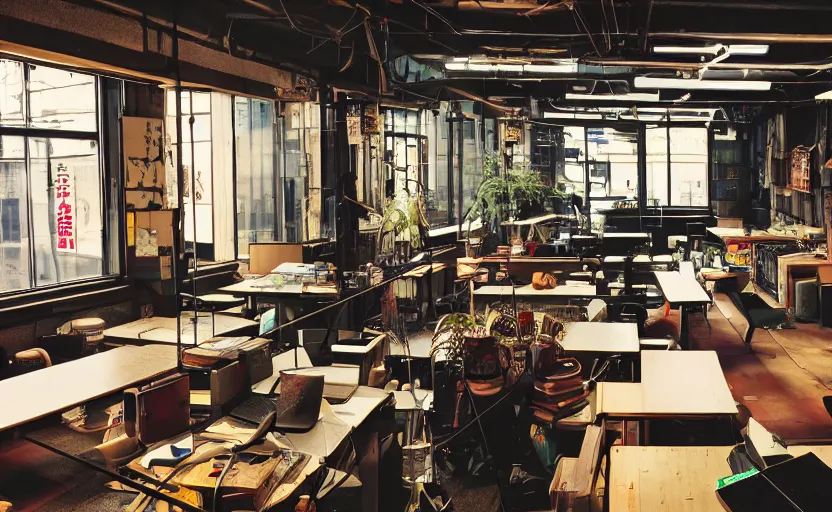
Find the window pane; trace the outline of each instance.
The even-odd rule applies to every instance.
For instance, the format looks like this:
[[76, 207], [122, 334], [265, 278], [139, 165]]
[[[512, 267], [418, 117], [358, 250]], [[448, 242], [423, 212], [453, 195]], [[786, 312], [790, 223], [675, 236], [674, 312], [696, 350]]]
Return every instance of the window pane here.
[[667, 153], [667, 127], [659, 127], [649, 128], [646, 129], [646, 166], [647, 182], [646, 186], [647, 194], [647, 206], [665, 206], [669, 205], [668, 198]]
[[462, 210], [464, 216], [473, 203], [478, 189], [482, 181], [483, 176], [482, 163], [482, 146], [479, 139], [479, 120], [465, 120], [463, 123], [463, 163], [462, 186], [463, 206]]
[[23, 64], [19, 62], [7, 60], [0, 60], [0, 125], [4, 126], [19, 127], [25, 126], [24, 114], [25, 110], [24, 79], [23, 68]]
[[448, 224], [448, 130], [448, 123], [445, 118], [445, 110], [443, 105], [439, 115], [435, 117], [436, 145], [436, 157], [435, 166], [436, 172], [435, 187], [428, 188], [429, 221], [432, 227], [440, 227]]
[[275, 161], [274, 148], [274, 104], [268, 101], [236, 97], [235, 103], [236, 168], [237, 172], [237, 229], [238, 251], [239, 255], [249, 255], [248, 247], [250, 242], [271, 241], [275, 239], [274, 180]]
[[557, 169], [557, 175], [556, 180], [558, 189], [570, 194], [583, 198], [585, 194], [585, 129], [582, 127], [563, 127], [564, 146], [563, 167]]
[[102, 275], [103, 243], [103, 229], [98, 145], [97, 141], [60, 139], [29, 138], [28, 142], [31, 166], [30, 171], [35, 253], [35, 285], [40, 286]]
[[671, 128], [670, 132], [671, 152], [671, 205], [676, 206], [707, 206], [707, 128]]
[[31, 287], [29, 271], [29, 245], [27, 201], [27, 183], [24, 156], [24, 137], [13, 137], [5, 136], [0, 139], [0, 292], [24, 289]]
[[41, 66], [30, 65], [28, 86], [30, 110], [29, 126], [35, 128], [83, 131], [97, 131], [95, 76]]

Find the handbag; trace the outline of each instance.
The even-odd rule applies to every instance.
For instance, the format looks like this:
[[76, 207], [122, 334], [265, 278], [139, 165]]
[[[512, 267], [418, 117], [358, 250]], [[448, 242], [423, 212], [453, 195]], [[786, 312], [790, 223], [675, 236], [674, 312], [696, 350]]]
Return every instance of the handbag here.
[[171, 438], [188, 430], [190, 426], [190, 383], [188, 374], [175, 374], [140, 388], [131, 388], [124, 391], [123, 399], [125, 432], [131, 437], [137, 437], [142, 444], [148, 445]]

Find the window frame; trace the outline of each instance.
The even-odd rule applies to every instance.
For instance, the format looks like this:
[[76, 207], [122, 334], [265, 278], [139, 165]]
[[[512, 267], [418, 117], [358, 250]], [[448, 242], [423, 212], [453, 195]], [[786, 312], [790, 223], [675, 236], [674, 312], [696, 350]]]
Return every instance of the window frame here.
[[[124, 276], [124, 266], [120, 264], [122, 255], [114, 259], [111, 249], [110, 237], [119, 235], [110, 222], [109, 208], [114, 204], [111, 196], [110, 187], [106, 186], [108, 177], [105, 161], [104, 119], [106, 106], [102, 99], [102, 77], [84, 70], [78, 70], [72, 67], [45, 63], [30, 59], [9, 58], [4, 55], [2, 59], [21, 63], [23, 71], [24, 126], [0, 126], [0, 137], [9, 136], [23, 138], [25, 178], [27, 186], [24, 210], [19, 216], [25, 216], [27, 223], [26, 233], [30, 241], [27, 248], [28, 259], [29, 287], [13, 290], [0, 290], [0, 301], [5, 302], [18, 296], [35, 293], [48, 293], [61, 290], [82, 288], [100, 283], [113, 282], [116, 278]], [[33, 221], [31, 159], [28, 140], [38, 138], [94, 141], [97, 145], [98, 185], [101, 202], [100, 210], [102, 231], [101, 244], [101, 275], [81, 278], [37, 286], [37, 265], [36, 248], [34, 243], [35, 227]], [[95, 114], [95, 131], [40, 128], [28, 127], [31, 118], [30, 83], [31, 66], [37, 66], [86, 75], [93, 79]], [[115, 178], [120, 181], [120, 163]], [[24, 230], [19, 230], [22, 245]], [[118, 211], [118, 217], [123, 219], [122, 211]]]

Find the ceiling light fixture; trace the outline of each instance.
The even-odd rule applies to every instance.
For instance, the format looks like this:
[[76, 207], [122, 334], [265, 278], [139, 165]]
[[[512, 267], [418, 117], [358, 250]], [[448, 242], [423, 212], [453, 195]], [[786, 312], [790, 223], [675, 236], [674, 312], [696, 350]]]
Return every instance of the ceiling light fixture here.
[[592, 94], [584, 94], [566, 93], [564, 99], [567, 100], [590, 100], [613, 101], [625, 101], [648, 102], [658, 102], [661, 96], [657, 93], [636, 93], [614, 94], [600, 94], [596, 95]]
[[816, 95], [815, 98], [817, 100], [832, 100], [832, 90]]
[[769, 45], [726, 45], [716, 44], [716, 45], [701, 47], [679, 46], [657, 46], [653, 48], [653, 52], [657, 54], [692, 54], [696, 55], [711, 54], [715, 55], [719, 53], [724, 49], [726, 53], [733, 55], [767, 55], [769, 50]]
[[489, 63], [481, 61], [473, 62], [469, 60], [461, 61], [453, 60], [455, 61], [449, 61], [444, 64], [446, 70], [453, 71], [492, 72], [534, 73], [535, 74], [560, 73], [568, 74], [571, 73], [577, 73], [577, 63], [563, 63], [550, 65], [530, 64], [523, 64]]
[[772, 83], [765, 81], [731, 81], [725, 80], [721, 81], [667, 78], [656, 78], [639, 76], [634, 78], [634, 84], [635, 88], [656, 89], [706, 90], [728, 90], [751, 91], [767, 91], [771, 89]]

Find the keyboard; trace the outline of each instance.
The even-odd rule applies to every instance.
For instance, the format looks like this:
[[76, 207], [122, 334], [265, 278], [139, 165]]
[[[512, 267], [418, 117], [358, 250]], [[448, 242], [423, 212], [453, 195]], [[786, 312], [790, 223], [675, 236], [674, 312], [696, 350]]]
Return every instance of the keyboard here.
[[240, 420], [259, 425], [266, 417], [270, 413], [276, 410], [276, 404], [275, 399], [262, 395], [253, 395], [237, 406], [230, 412], [230, 416]]

